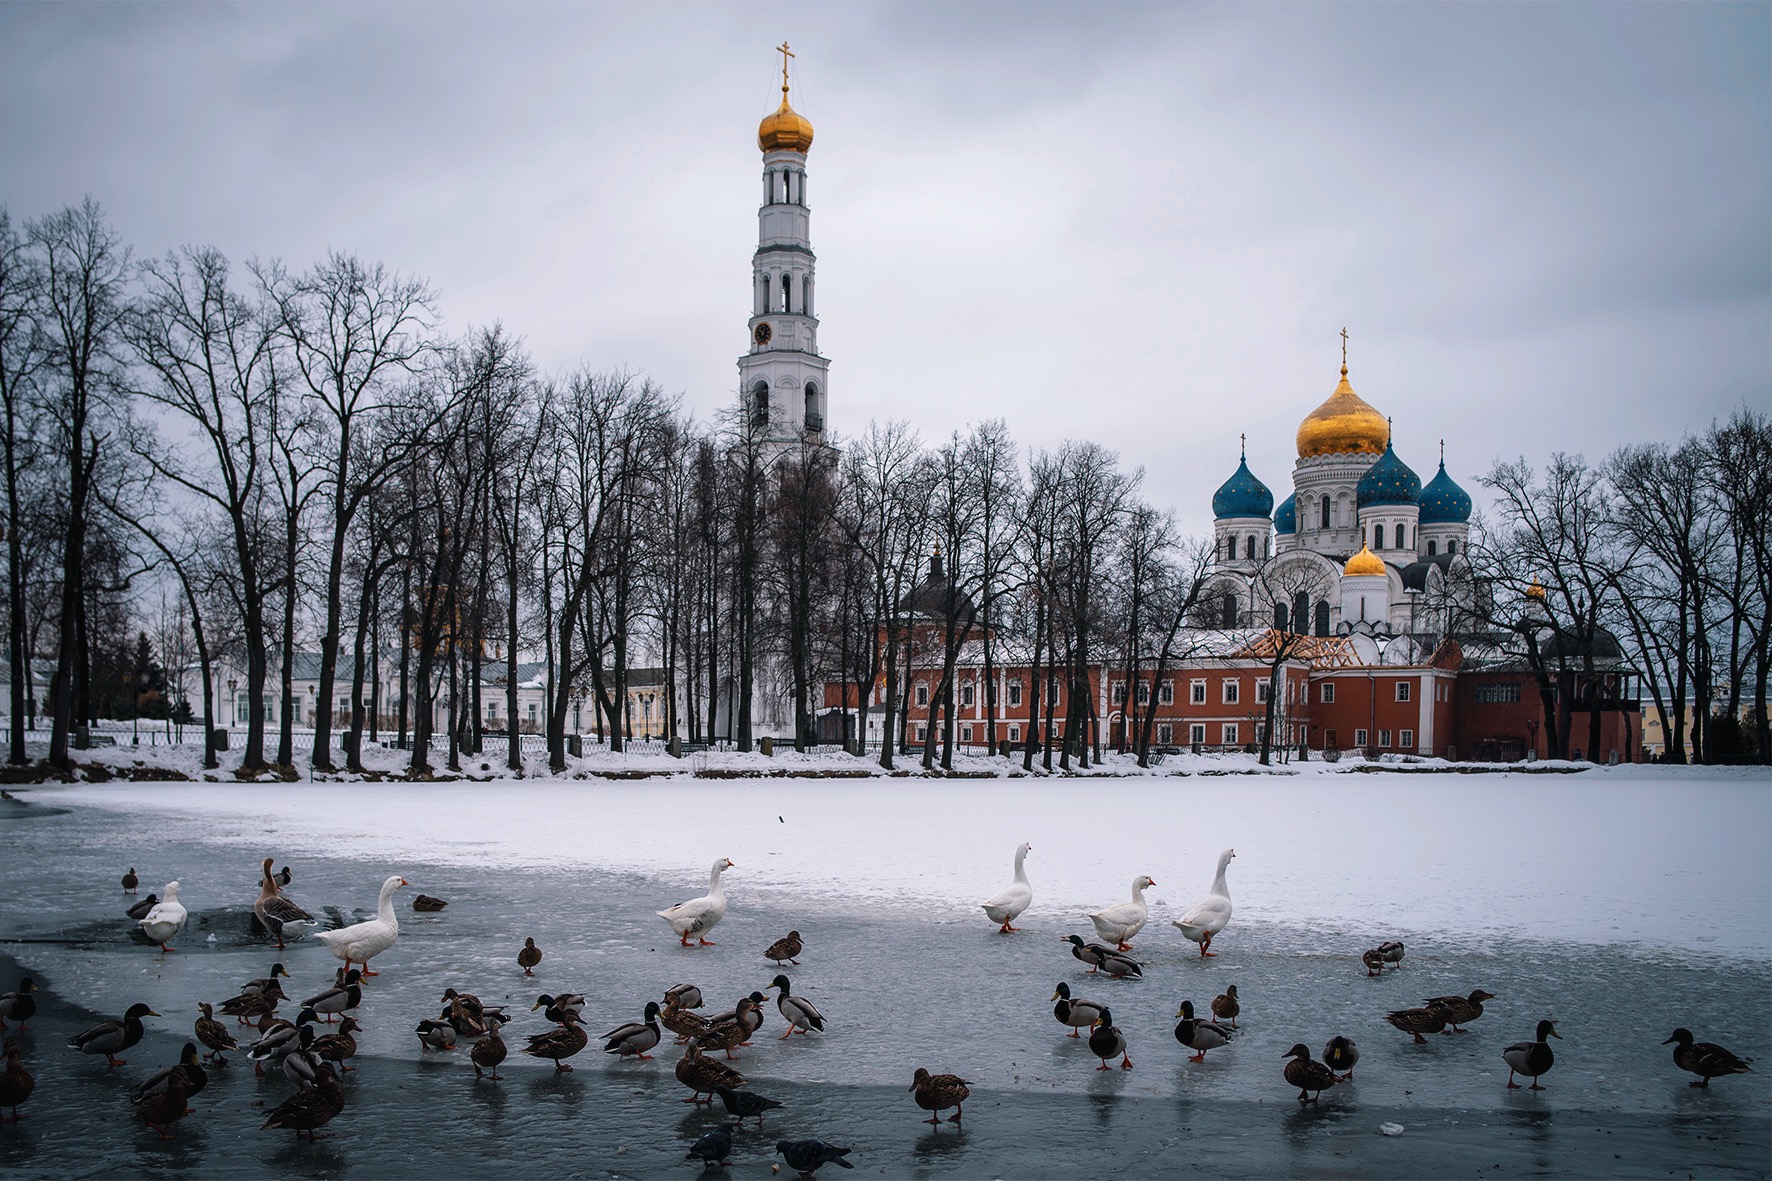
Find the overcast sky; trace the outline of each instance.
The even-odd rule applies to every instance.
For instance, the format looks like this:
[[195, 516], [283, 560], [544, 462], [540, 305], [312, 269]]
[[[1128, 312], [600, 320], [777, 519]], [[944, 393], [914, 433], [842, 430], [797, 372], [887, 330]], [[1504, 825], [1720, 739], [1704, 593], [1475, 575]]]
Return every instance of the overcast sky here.
[[1677, 436], [1745, 404], [1765, 411], [1772, 396], [1772, 5], [1746, 4], [1080, 6], [987, 4], [0, 5], [0, 202], [25, 219], [92, 195], [140, 256], [195, 242], [303, 267], [335, 247], [430, 278], [451, 331], [502, 320], [547, 371], [581, 364], [646, 372], [705, 419], [734, 396], [748, 313], [760, 170], [755, 125], [779, 100], [779, 42], [796, 51], [794, 103], [816, 126], [809, 185], [831, 428], [852, 435], [873, 418], [905, 418], [931, 440], [993, 416], [1033, 448], [1088, 436], [1147, 469], [1147, 495], [1199, 530], [1247, 432], [1251, 467], [1282, 498], [1290, 489], [1297, 422], [1334, 389], [1345, 324], [1355, 389], [1394, 420], [1399, 454], [1427, 480], [1444, 437], [1450, 470], [1468, 489], [1498, 455], [1604, 454], [1619, 443]]

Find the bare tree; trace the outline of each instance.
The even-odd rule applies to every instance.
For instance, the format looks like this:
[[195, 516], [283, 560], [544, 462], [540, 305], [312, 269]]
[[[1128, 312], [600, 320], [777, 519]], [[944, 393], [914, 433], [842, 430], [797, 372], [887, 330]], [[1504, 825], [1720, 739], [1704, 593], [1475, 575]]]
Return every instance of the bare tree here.
[[36, 380], [47, 359], [37, 319], [43, 273], [27, 242], [18, 233], [6, 209], [0, 207], [0, 466], [6, 489], [5, 531], [7, 544], [8, 616], [7, 646], [10, 665], [9, 762], [25, 764], [25, 730], [32, 707], [31, 648], [28, 643], [25, 540], [24, 483], [29, 477], [38, 453]]

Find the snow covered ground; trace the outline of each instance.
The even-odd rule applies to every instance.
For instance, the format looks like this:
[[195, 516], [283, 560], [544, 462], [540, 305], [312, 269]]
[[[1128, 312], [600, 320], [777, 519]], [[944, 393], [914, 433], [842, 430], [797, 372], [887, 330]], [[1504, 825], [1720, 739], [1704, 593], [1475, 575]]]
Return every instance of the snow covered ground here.
[[[475, 1083], [460, 1055], [421, 1055], [410, 1029], [450, 985], [516, 1006], [513, 1046], [545, 1024], [527, 1008], [540, 991], [587, 991], [592, 1034], [631, 1018], [669, 983], [694, 979], [720, 1008], [775, 975], [759, 950], [793, 926], [808, 943], [793, 985], [825, 1009], [830, 1031], [780, 1044], [777, 1013], [734, 1065], [789, 1107], [743, 1137], [729, 1176], [766, 1176], [775, 1138], [810, 1134], [856, 1145], [857, 1170], [870, 1176], [1269, 1175], [1767, 1175], [1772, 1071], [1689, 1089], [1660, 1043], [1677, 1024], [1767, 1063], [1772, 1052], [1772, 796], [1761, 772], [1630, 767], [1565, 774], [1379, 774], [1314, 761], [1252, 776], [1252, 759], [1179, 758], [1143, 778], [656, 778], [280, 784], [114, 782], [24, 787], [1, 814], [0, 989], [27, 971], [47, 988], [25, 1055], [40, 1079], [24, 1125], [0, 1129], [0, 1170], [46, 1176], [112, 1170], [243, 1176], [499, 1172], [526, 1155], [549, 1175], [677, 1175], [686, 1145], [715, 1118], [680, 1104], [669, 1045], [656, 1063], [604, 1063], [592, 1046], [572, 1076], [521, 1058], [504, 1084]], [[406, 874], [402, 937], [364, 1001], [363, 1056], [333, 1140], [297, 1149], [256, 1126], [290, 1084], [229, 1067], [166, 1146], [128, 1120], [123, 1085], [174, 1059], [199, 999], [220, 1000], [277, 954], [245, 932], [259, 858], [294, 866], [293, 896], [336, 921], [351, 921], [389, 871]], [[1123, 899], [1137, 873], [1153, 877], [1151, 923], [1135, 942], [1147, 977], [1118, 983], [1087, 975], [1059, 939], [1092, 932], [1083, 913]], [[194, 922], [169, 957], [128, 941], [116, 876], [133, 864], [149, 889], [178, 876]], [[1059, 979], [1114, 1008], [1136, 1068], [1104, 1072], [1052, 1017], [1048, 998]], [[1278, 1073], [1293, 1041], [1318, 1050], [1333, 1032], [1352, 1035], [1365, 1051], [1354, 1082], [1302, 1111]], [[111, 1073], [60, 1045], [92, 1012], [116, 1013], [141, 998], [163, 1013], [127, 1067]], [[1382, 1021], [1386, 1011], [1477, 986], [1498, 994], [1471, 1032], [1417, 1047]], [[709, 949], [682, 950], [652, 911], [703, 891], [713, 859], [730, 856], [731, 912]], [[1198, 1066], [1169, 1033], [1181, 998], [1203, 1005], [1233, 981], [1244, 996], [1244, 1034]], [[1219, 850], [1230, 847], [1235, 918], [1206, 961], [1168, 924], [1206, 889]], [[921, 1125], [904, 1087], [918, 1064], [975, 1080], [963, 1132]], [[1499, 1052], [1544, 1016], [1559, 1023], [1558, 1065], [1539, 1094], [1507, 1091]], [[1007, 882], [1016, 843], [1028, 840], [1035, 901], [1011, 937], [994, 933], [977, 903]], [[312, 940], [284, 952], [299, 997], [321, 986], [335, 962]], [[1385, 937], [1408, 941], [1403, 968], [1368, 980], [1356, 957]], [[526, 934], [548, 951], [537, 981], [523, 981], [512, 959]], [[419, 890], [451, 900], [438, 916], [404, 909]], [[704, 766], [746, 766], [738, 756], [710, 756]]]

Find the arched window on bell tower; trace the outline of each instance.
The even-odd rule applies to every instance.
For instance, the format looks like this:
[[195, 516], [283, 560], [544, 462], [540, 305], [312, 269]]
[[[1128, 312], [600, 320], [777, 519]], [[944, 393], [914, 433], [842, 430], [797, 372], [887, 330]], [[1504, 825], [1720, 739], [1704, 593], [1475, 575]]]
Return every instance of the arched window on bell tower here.
[[790, 301], [791, 291], [791, 278], [789, 274], [783, 273], [780, 280], [780, 290], [781, 302], [779, 310], [786, 315], [792, 312]]
[[1237, 624], [1238, 607], [1237, 596], [1232, 592], [1225, 592], [1221, 600], [1221, 627], [1228, 629], [1235, 628]]
[[805, 429], [809, 431], [822, 431], [822, 417], [818, 407], [818, 388], [815, 382], [808, 381], [804, 387], [804, 419]]
[[759, 380], [751, 387], [751, 427], [756, 428], [766, 427], [769, 420], [769, 387], [767, 381]]
[[1331, 520], [1330, 516], [1331, 510], [1329, 497], [1325, 495], [1321, 498], [1320, 507], [1320, 528], [1325, 529], [1330, 528]]

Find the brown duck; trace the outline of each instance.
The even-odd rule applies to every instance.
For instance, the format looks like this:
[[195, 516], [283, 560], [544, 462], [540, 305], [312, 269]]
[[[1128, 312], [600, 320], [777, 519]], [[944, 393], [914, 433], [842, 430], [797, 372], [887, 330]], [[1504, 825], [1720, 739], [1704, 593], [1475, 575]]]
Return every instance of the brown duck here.
[[[738, 1071], [715, 1059], [705, 1057], [697, 1039], [692, 1038], [688, 1043], [684, 1054], [675, 1067], [675, 1075], [679, 1082], [693, 1091], [692, 1096], [682, 1102], [712, 1104], [712, 1095], [721, 1086], [736, 1088], [744, 1086], [747, 1081]], [[701, 1098], [704, 1092], [709, 1098]]]
[[318, 1139], [316, 1129], [326, 1124], [344, 1110], [345, 1098], [332, 1064], [324, 1061], [317, 1069], [313, 1086], [299, 1091], [276, 1108], [261, 1126], [261, 1130], [276, 1129], [294, 1129], [299, 1140], [305, 1131], [309, 1139]]
[[575, 1069], [564, 1061], [582, 1051], [588, 1043], [588, 1035], [579, 1023], [578, 1015], [568, 1009], [562, 1013], [559, 1026], [545, 1033], [529, 1037], [523, 1053], [539, 1058], [552, 1059], [557, 1071], [570, 1071]]
[[803, 943], [799, 931], [793, 930], [785, 937], [774, 942], [764, 951], [764, 957], [773, 960], [779, 967], [784, 960], [797, 965], [799, 962], [796, 957], [803, 951]]
[[422, 893], [415, 896], [412, 902], [412, 908], [415, 912], [426, 913], [434, 913], [441, 912], [449, 905], [447, 901]]
[[1442, 1005], [1431, 1003], [1424, 1007], [1394, 1011], [1386, 1015], [1386, 1021], [1399, 1030], [1411, 1034], [1415, 1044], [1426, 1044], [1426, 1039], [1420, 1035], [1443, 1031], [1447, 1023], [1447, 1011]]
[[204, 1057], [218, 1064], [227, 1064], [222, 1051], [239, 1048], [237, 1041], [224, 1024], [214, 1018], [214, 1007], [207, 1003], [199, 1003], [200, 1015], [195, 1023], [194, 1034], [198, 1041], [210, 1051]]
[[138, 1114], [142, 1121], [156, 1132], [163, 1141], [172, 1139], [169, 1129], [172, 1124], [187, 1114], [188, 1083], [182, 1072], [174, 1068], [169, 1074], [163, 1087], [143, 1095], [136, 1104]]
[[236, 1017], [239, 1024], [248, 1025], [273, 1013], [285, 996], [279, 983], [273, 979], [260, 991], [242, 994], [224, 1001], [220, 1006], [222, 1014]]
[[[0, 1074], [0, 1109], [12, 1109], [10, 1118], [14, 1123], [23, 1118], [17, 1111], [18, 1106], [27, 1101], [34, 1089], [34, 1077], [22, 1066], [19, 1047], [16, 1042], [10, 1039], [5, 1042], [5, 1069]], [[0, 1123], [6, 1122], [7, 1117], [0, 1113]]]
[[543, 951], [535, 945], [535, 940], [531, 937], [527, 937], [524, 946], [517, 954], [517, 963], [523, 968], [525, 977], [530, 977], [534, 975], [533, 969], [540, 963], [543, 957]]
[[915, 1070], [910, 1091], [914, 1092], [917, 1107], [932, 1112], [932, 1117], [924, 1122], [941, 1124], [940, 1111], [952, 1107], [957, 1111], [951, 1120], [957, 1123], [963, 1116], [963, 1102], [970, 1094], [968, 1081], [952, 1074], [931, 1075], [926, 1069], [920, 1067]]
[[1457, 1027], [1472, 1022], [1484, 1014], [1483, 1002], [1496, 997], [1481, 989], [1474, 989], [1466, 996], [1446, 996], [1427, 998], [1428, 1006], [1438, 1006], [1445, 1010], [1447, 1024], [1452, 1028], [1443, 1032], [1458, 1033], [1465, 1032]]
[[1744, 1060], [1720, 1046], [1706, 1042], [1695, 1042], [1690, 1029], [1678, 1028], [1663, 1044], [1677, 1043], [1672, 1059], [1679, 1068], [1698, 1075], [1699, 1080], [1688, 1085], [1694, 1087], [1707, 1087], [1711, 1078], [1753, 1071], [1748, 1060]]
[[1386, 961], [1382, 952], [1376, 948], [1367, 950], [1361, 954], [1361, 962], [1366, 968], [1369, 977], [1382, 975]]
[[1289, 1084], [1300, 1088], [1299, 1101], [1316, 1103], [1322, 1090], [1335, 1086], [1339, 1079], [1330, 1067], [1311, 1058], [1309, 1049], [1300, 1042], [1283, 1056], [1288, 1060], [1282, 1075]]
[[351, 1071], [355, 1069], [346, 1063], [357, 1052], [357, 1042], [353, 1035], [362, 1029], [354, 1017], [347, 1013], [340, 1022], [336, 1030], [314, 1039], [309, 1049], [322, 1060], [336, 1064], [340, 1071]]
[[682, 1044], [692, 1037], [699, 1035], [710, 1027], [707, 1019], [683, 1007], [673, 1000], [669, 1000], [661, 1011], [659, 1020], [662, 1025], [676, 1035], [677, 1044]]
[[1238, 1028], [1236, 1019], [1240, 1012], [1240, 1003], [1236, 984], [1226, 986], [1226, 991], [1213, 999], [1210, 1006], [1213, 1016], [1220, 1021], [1228, 1021], [1233, 1030]]
[[490, 1071], [490, 1080], [499, 1081], [503, 1077], [497, 1073], [497, 1066], [504, 1061], [508, 1051], [500, 1033], [501, 1020], [495, 1015], [487, 1022], [487, 1037], [475, 1042], [470, 1051], [470, 1059], [475, 1071], [476, 1078], [484, 1077], [483, 1071]]

